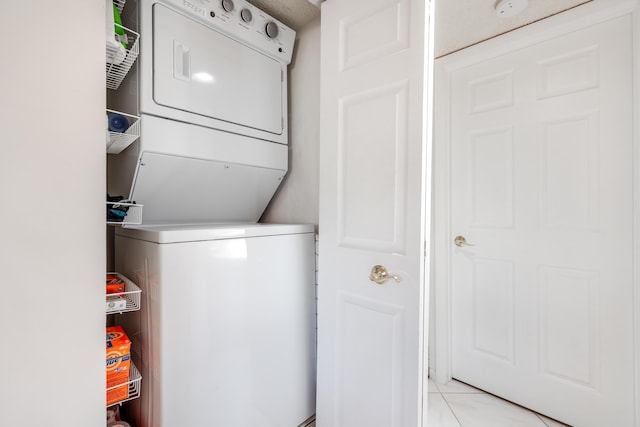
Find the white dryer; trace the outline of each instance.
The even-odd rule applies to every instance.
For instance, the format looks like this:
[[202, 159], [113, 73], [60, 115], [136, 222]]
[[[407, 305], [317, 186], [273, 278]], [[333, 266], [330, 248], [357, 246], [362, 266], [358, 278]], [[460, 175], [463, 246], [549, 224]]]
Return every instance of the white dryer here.
[[178, 223], [186, 224], [212, 222], [257, 222], [288, 170], [287, 70], [294, 44], [295, 32], [244, 0], [141, 0], [139, 4], [140, 33], [139, 82], [140, 89], [141, 139], [110, 163], [110, 182], [117, 182], [115, 194], [124, 194], [144, 206], [143, 220], [146, 225]]
[[243, 0], [188, 1], [182, 0], [142, 0], [141, 4], [140, 103], [142, 113], [216, 129], [282, 144], [287, 144], [287, 65], [290, 61], [294, 44], [295, 32]]

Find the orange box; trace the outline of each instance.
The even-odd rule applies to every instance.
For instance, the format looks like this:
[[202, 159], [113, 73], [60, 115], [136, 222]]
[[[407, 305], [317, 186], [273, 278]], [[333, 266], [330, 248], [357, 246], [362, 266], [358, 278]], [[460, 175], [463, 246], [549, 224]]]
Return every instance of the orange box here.
[[130, 355], [126, 354], [119, 357], [115, 357], [107, 358], [106, 363], [107, 368], [106, 377], [107, 388], [123, 383], [128, 382], [129, 378], [131, 361], [130, 360]]
[[107, 358], [112, 357], [118, 357], [124, 354], [129, 354], [130, 352], [131, 342], [125, 332], [121, 326], [106, 327], [106, 346]]
[[106, 405], [108, 406], [115, 403], [123, 400], [129, 398], [129, 393], [128, 386], [129, 385], [125, 384], [123, 385], [107, 391], [106, 396]]
[[125, 292], [125, 282], [121, 278], [116, 275], [110, 274], [106, 274], [106, 294], [120, 294]]
[[123, 385], [107, 391], [107, 404], [128, 398], [128, 385], [126, 384], [129, 380], [130, 366], [131, 362], [130, 351], [131, 342], [120, 325], [106, 328], [106, 387], [108, 388], [123, 384]]

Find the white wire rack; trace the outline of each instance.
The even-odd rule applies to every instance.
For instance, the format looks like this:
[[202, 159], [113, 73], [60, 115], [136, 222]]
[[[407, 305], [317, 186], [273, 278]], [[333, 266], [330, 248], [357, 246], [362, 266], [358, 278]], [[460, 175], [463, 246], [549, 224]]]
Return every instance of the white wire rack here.
[[[115, 272], [109, 272], [108, 275], [115, 275], [119, 277], [125, 284], [125, 288], [124, 292], [119, 294], [126, 300], [126, 307], [121, 310], [110, 310], [107, 307], [107, 314], [118, 314], [126, 312], [135, 311], [140, 309], [141, 293], [141, 289], [133, 282], [125, 276], [119, 273]], [[106, 294], [107, 297], [114, 294]]]
[[124, 399], [109, 404], [106, 406], [112, 406], [117, 404], [121, 404], [125, 402], [136, 398], [140, 396], [140, 385], [142, 377], [140, 373], [132, 361], [130, 365], [129, 377], [129, 381], [107, 388], [107, 392], [114, 389], [127, 385], [128, 389], [128, 397]]
[[126, 0], [113, 0], [113, 3], [116, 7], [119, 13], [121, 14], [125, 4], [126, 4]]
[[111, 113], [120, 114], [128, 118], [129, 124], [129, 128], [123, 133], [108, 131], [108, 138], [106, 143], [107, 153], [112, 154], [118, 154], [134, 142], [140, 137], [140, 125], [139, 116], [132, 115], [113, 110], [106, 109], [107, 113]]
[[107, 225], [135, 225], [142, 224], [142, 215], [143, 205], [129, 202], [125, 201], [119, 202], [108, 202], [107, 200], [106, 204], [108, 208], [111, 204], [112, 208], [127, 207], [127, 213], [123, 220], [123, 221], [107, 221]]
[[[129, 29], [116, 23], [115, 26], [120, 28], [124, 31], [124, 35], [118, 36], [116, 40], [107, 38], [106, 47], [106, 85], [108, 89], [117, 90], [139, 55], [139, 33]], [[122, 46], [121, 42], [126, 42], [127, 48]]]

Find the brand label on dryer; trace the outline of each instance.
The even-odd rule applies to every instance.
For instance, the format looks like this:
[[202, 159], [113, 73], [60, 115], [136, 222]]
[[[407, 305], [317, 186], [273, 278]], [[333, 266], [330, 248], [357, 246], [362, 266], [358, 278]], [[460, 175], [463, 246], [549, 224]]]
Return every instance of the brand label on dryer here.
[[183, 0], [182, 3], [183, 5], [186, 9], [203, 16], [206, 16], [206, 11], [202, 8], [193, 4], [186, 0]]

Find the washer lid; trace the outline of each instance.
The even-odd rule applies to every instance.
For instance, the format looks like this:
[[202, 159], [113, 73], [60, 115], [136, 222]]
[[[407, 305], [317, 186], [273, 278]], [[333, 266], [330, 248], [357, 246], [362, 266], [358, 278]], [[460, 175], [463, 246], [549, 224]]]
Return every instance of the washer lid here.
[[197, 224], [257, 222], [264, 211], [287, 171], [288, 154], [286, 146], [230, 133], [149, 116], [142, 114], [142, 137], [138, 145], [139, 153], [125, 152], [123, 159], [139, 158], [134, 162], [121, 162], [120, 167], [110, 171], [110, 176], [122, 175], [124, 182], [129, 181], [128, 199], [143, 205], [142, 219], [143, 225], [174, 224]]
[[286, 171], [227, 162], [184, 157], [146, 152], [141, 156], [130, 198], [144, 205], [143, 216], [143, 224], [196, 224], [216, 222], [257, 222], [277, 189]]

